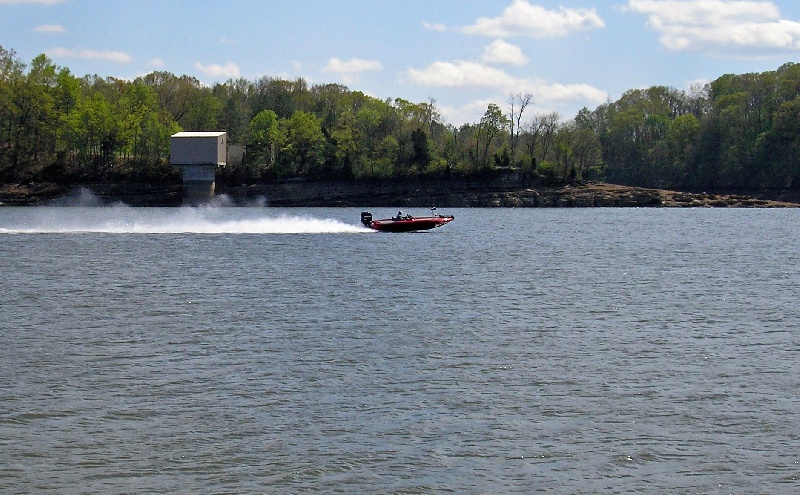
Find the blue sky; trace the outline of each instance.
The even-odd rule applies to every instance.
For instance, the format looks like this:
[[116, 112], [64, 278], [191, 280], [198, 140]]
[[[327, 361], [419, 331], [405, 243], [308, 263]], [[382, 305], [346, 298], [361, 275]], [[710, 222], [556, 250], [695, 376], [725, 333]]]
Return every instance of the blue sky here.
[[454, 125], [478, 122], [490, 102], [507, 111], [510, 94], [532, 94], [528, 115], [554, 111], [569, 119], [584, 106], [593, 109], [629, 89], [665, 85], [687, 90], [725, 74], [772, 71], [784, 63], [800, 61], [800, 3], [796, 0], [567, 0], [555, 1], [517, 0], [233, 0], [226, 2], [197, 0], [0, 0], [0, 44], [26, 63], [41, 52], [79, 76], [93, 74], [129, 79], [157, 70], [192, 75], [207, 85], [240, 77], [253, 81], [263, 76], [306, 79], [310, 83], [339, 83], [382, 99], [401, 98], [415, 102], [434, 101], [446, 121]]

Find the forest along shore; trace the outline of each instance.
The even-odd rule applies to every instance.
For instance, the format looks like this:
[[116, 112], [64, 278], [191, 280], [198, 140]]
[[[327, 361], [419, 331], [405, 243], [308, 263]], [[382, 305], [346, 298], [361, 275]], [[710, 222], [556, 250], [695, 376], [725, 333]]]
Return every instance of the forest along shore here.
[[[217, 193], [226, 195], [235, 204], [260, 204], [277, 207], [507, 207], [733, 207], [766, 208], [800, 207], [800, 196], [797, 191], [768, 191], [751, 195], [731, 194], [693, 193], [625, 186], [594, 182], [584, 182], [562, 185], [532, 185], [520, 186], [519, 182], [494, 179], [486, 181], [468, 180], [408, 181], [291, 181], [253, 186], [228, 187], [218, 184]], [[69, 198], [79, 198], [82, 191], [88, 191], [98, 205], [121, 203], [133, 206], [178, 206], [182, 204], [180, 185], [155, 185], [117, 182], [109, 184], [89, 184], [81, 186], [62, 186], [55, 184], [0, 185], [0, 206], [71, 205]]]

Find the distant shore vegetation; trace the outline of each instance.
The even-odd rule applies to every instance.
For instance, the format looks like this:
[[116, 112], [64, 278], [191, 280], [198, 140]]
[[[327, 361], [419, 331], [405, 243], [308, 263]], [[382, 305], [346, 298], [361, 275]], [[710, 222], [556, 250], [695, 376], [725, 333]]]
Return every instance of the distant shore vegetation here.
[[256, 184], [296, 178], [339, 179], [480, 178], [502, 170], [517, 169], [527, 181], [542, 183], [590, 179], [626, 185], [680, 190], [701, 189], [717, 190], [800, 187], [800, 65], [790, 62], [773, 71], [740, 75], [728, 74], [688, 91], [662, 86], [631, 90], [593, 110], [585, 108], [570, 118], [555, 113], [531, 114], [532, 94], [510, 94], [506, 102], [490, 103], [480, 121], [456, 127], [444, 121], [433, 100], [417, 103], [399, 97], [379, 99], [337, 84], [309, 84], [304, 80], [263, 77], [256, 80], [234, 79], [208, 87], [193, 77], [157, 71], [130, 81], [94, 75], [79, 77], [40, 54], [28, 63], [19, 60], [14, 50], [0, 47], [0, 183], [54, 182], [64, 184], [111, 181], [178, 182], [181, 178], [169, 164], [170, 135], [178, 131], [226, 130], [230, 142], [245, 145], [244, 159], [221, 170], [219, 179], [230, 184]]

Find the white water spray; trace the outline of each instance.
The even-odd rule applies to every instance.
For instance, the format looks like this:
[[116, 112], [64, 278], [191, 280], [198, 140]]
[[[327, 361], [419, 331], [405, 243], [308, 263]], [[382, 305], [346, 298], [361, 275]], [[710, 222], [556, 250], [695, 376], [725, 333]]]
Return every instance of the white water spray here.
[[67, 233], [152, 234], [311, 234], [364, 233], [372, 232], [359, 224], [349, 224], [334, 218], [320, 218], [308, 214], [276, 213], [264, 208], [220, 208], [216, 207], [148, 208], [115, 207], [91, 208], [27, 207], [0, 211], [0, 234]]

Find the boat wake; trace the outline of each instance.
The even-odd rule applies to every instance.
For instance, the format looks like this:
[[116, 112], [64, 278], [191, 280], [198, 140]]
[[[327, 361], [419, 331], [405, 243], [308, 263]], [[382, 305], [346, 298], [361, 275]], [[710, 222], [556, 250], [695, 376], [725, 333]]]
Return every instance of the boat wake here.
[[211, 208], [144, 209], [123, 207], [113, 208], [25, 208], [23, 214], [10, 220], [0, 217], [0, 234], [31, 234], [98, 233], [121, 234], [323, 234], [371, 232], [362, 226], [349, 224], [337, 219], [320, 218], [304, 215], [280, 214], [276, 216], [266, 216], [263, 209]]

